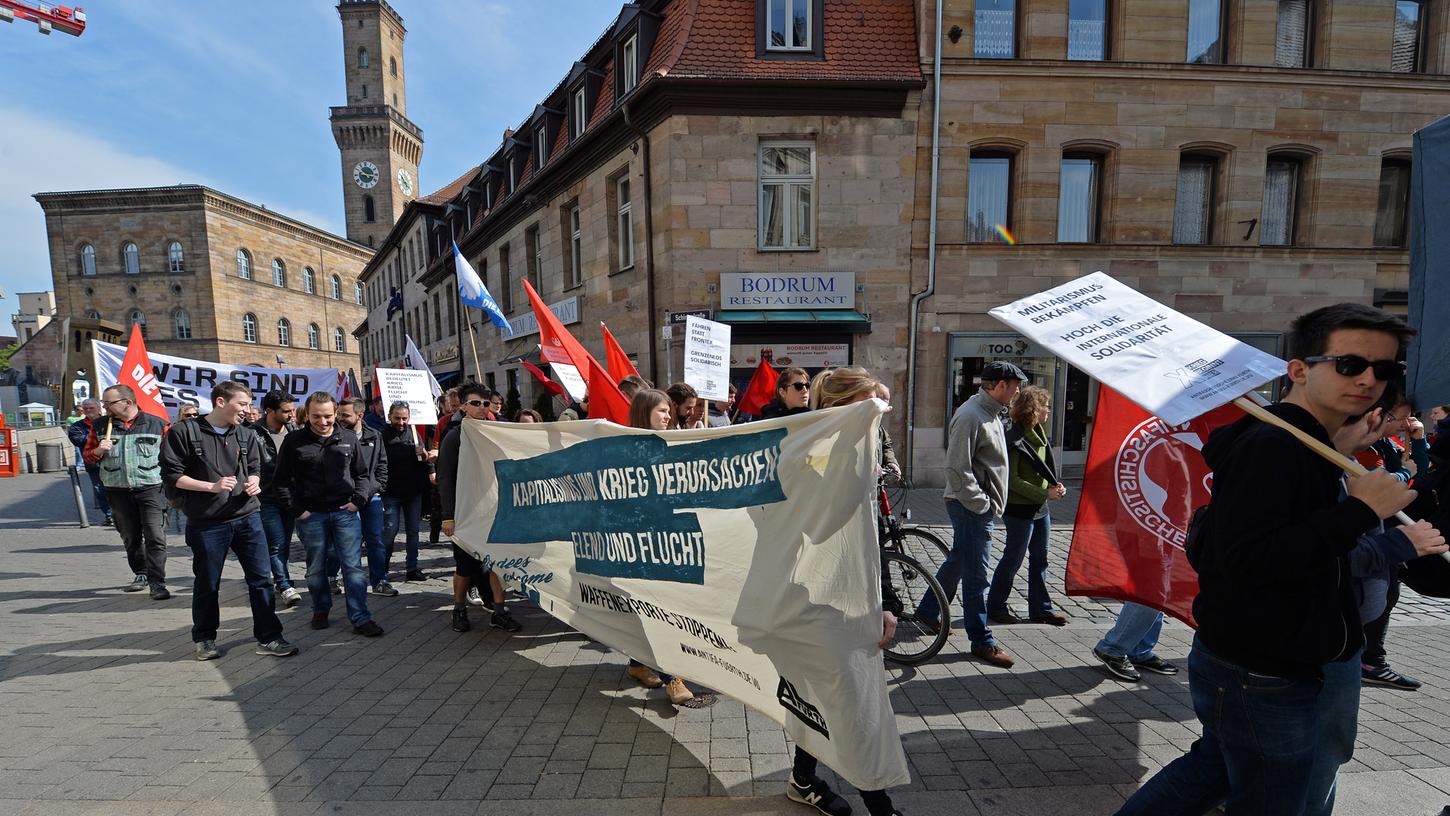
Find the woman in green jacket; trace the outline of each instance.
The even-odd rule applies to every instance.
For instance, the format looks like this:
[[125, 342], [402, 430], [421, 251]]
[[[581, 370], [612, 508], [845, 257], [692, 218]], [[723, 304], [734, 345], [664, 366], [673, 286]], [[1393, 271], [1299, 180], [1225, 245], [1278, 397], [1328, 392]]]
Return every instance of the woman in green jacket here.
[[1009, 470], [1007, 504], [1003, 515], [1005, 531], [1004, 553], [993, 574], [987, 600], [988, 619], [995, 623], [1019, 623], [1006, 604], [1025, 553], [1028, 558], [1028, 618], [1033, 622], [1064, 626], [1068, 617], [1055, 610], [1047, 590], [1047, 557], [1050, 527], [1049, 501], [1063, 497], [1067, 491], [1056, 474], [1057, 469], [1045, 424], [1049, 415], [1050, 395], [1044, 388], [1030, 386], [1022, 389], [1009, 407], [1010, 424], [1006, 432]]

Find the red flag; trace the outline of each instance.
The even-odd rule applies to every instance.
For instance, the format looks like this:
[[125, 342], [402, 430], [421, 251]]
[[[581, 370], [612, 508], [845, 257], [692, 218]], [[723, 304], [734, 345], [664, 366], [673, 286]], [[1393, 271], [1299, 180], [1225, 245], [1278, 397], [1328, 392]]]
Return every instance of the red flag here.
[[521, 361], [521, 365], [548, 391], [558, 396], [567, 398], [567, 392], [562, 386], [552, 380], [540, 369], [527, 361]]
[[147, 353], [142, 332], [138, 325], [133, 324], [126, 351], [118, 375], [117, 385], [127, 385], [134, 391], [137, 408], [143, 412], [153, 415], [166, 422], [170, 423], [170, 417], [161, 398], [160, 387]]
[[1193, 510], [1209, 502], [1212, 474], [1200, 451], [1212, 430], [1243, 417], [1242, 411], [1230, 404], [1178, 426], [1169, 426], [1105, 385], [1100, 392], [1066, 573], [1066, 594], [1116, 598], [1156, 608], [1193, 626], [1192, 603], [1199, 589], [1196, 573], [1188, 562], [1184, 547]]
[[630, 403], [623, 395], [608, 372], [591, 356], [589, 360], [590, 372], [589, 382], [590, 386], [589, 419], [603, 419], [625, 426], [629, 426]]
[[[560, 382], [576, 399], [584, 397], [583, 390], [587, 388], [592, 405], [596, 403], [606, 406], [616, 406], [620, 403], [627, 404], [615, 383], [587, 350], [573, 337], [541, 299], [528, 280], [523, 282], [539, 327], [541, 356], [550, 364]], [[604, 417], [617, 422], [612, 414], [613, 408], [606, 407]], [[627, 424], [627, 409], [620, 424]], [[596, 367], [602, 376], [592, 376]], [[601, 416], [596, 409], [590, 415]]]
[[629, 376], [639, 376], [639, 372], [605, 324], [601, 321], [601, 326], [606, 353], [606, 359], [609, 376], [616, 384]]
[[775, 388], [779, 375], [766, 358], [762, 358], [745, 390], [741, 395], [737, 403], [737, 412], [745, 414], [758, 416], [765, 405], [775, 397]]

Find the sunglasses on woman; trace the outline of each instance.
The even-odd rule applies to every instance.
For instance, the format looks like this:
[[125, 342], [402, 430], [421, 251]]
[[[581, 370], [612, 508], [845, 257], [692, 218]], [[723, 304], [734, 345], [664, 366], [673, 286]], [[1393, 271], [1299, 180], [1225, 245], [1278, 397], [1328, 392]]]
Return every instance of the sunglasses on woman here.
[[1304, 362], [1311, 364], [1322, 362], [1333, 362], [1335, 370], [1338, 374], [1348, 377], [1358, 376], [1367, 368], [1372, 369], [1375, 378], [1382, 382], [1389, 382], [1405, 374], [1406, 366], [1404, 362], [1389, 360], [1372, 361], [1357, 355], [1319, 355], [1304, 357]]
[[809, 383], [804, 381], [791, 383], [784, 387], [803, 392], [809, 389]]

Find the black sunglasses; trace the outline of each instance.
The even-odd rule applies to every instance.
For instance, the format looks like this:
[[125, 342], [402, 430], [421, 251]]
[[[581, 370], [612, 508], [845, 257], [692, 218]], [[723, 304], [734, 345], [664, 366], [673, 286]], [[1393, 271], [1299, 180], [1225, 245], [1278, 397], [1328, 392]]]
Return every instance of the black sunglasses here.
[[1357, 355], [1318, 355], [1303, 358], [1305, 363], [1333, 362], [1335, 370], [1338, 374], [1348, 377], [1358, 376], [1367, 368], [1371, 368], [1376, 379], [1385, 383], [1405, 375], [1406, 366], [1404, 362], [1389, 360], [1371, 361]]
[[809, 389], [809, 383], [807, 382], [801, 381], [792, 383], [785, 387], [793, 389], [797, 391], [805, 391]]
[[477, 399], [469, 400], [464, 404], [475, 407], [478, 407], [491, 404], [491, 402]]

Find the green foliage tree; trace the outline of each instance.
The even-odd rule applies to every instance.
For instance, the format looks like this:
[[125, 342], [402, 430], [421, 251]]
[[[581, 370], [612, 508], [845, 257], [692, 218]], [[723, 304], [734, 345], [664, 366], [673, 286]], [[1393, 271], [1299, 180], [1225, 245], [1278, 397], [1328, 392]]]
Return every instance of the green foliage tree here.
[[19, 348], [19, 344], [12, 344], [0, 349], [0, 371], [10, 370], [10, 356]]

